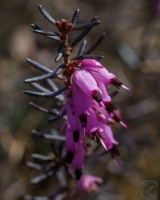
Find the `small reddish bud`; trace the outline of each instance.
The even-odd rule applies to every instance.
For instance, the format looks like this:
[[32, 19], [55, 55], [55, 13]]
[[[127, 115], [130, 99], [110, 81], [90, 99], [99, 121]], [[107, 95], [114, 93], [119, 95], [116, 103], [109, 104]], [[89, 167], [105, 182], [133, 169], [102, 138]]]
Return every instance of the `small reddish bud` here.
[[67, 25], [67, 29], [68, 33], [71, 33], [73, 28], [72, 24], [70, 23], [68, 24]]
[[65, 70], [62, 72], [63, 76], [66, 76], [67, 74], [66, 70]]
[[60, 21], [56, 21], [56, 25], [60, 32], [61, 32], [62, 24]]

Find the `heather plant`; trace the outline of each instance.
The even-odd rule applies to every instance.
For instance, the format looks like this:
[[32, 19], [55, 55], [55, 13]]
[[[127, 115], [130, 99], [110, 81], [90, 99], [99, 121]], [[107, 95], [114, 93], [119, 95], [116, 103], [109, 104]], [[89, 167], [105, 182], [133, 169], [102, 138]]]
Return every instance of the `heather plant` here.
[[[120, 123], [125, 129], [127, 127], [112, 102], [112, 98], [119, 92], [115, 91], [108, 94], [108, 89], [110, 85], [113, 85], [119, 89], [122, 88], [129, 90], [122, 82], [118, 80], [116, 76], [108, 71], [99, 61], [104, 57], [103, 54], [97, 55], [92, 53], [100, 43], [106, 34], [104, 32], [93, 45], [87, 50], [86, 49], [87, 41], [83, 39], [93, 27], [98, 25], [101, 22], [95, 17], [88, 23], [77, 25], [79, 13], [79, 9], [76, 10], [70, 23], [65, 20], [57, 21], [53, 19], [45, 9], [40, 4], [38, 7], [43, 16], [57, 28], [58, 32], [45, 31], [38, 26], [33, 24], [31, 24], [33, 31], [46, 37], [59, 42], [59, 46], [55, 60], [56, 63], [60, 61], [62, 62], [55, 71], [46, 67], [31, 59], [27, 58], [27, 62], [33, 67], [44, 73], [42, 75], [35, 77], [26, 79], [22, 82], [28, 83], [38, 91], [33, 91], [25, 90], [24, 93], [32, 96], [48, 98], [56, 98], [58, 102], [61, 102], [62, 107], [60, 110], [54, 109], [49, 110], [30, 101], [30, 105], [41, 111], [53, 115], [48, 120], [48, 122], [52, 122], [54, 128], [54, 123], [63, 118], [64, 122], [58, 131], [54, 129], [52, 131], [53, 135], [43, 134], [40, 132], [35, 130], [31, 131], [38, 136], [47, 140], [50, 140], [54, 155], [55, 155], [53, 159], [43, 155], [34, 154], [31, 156], [46, 163], [43, 165], [31, 162], [26, 163], [28, 166], [42, 171], [42, 174], [32, 179], [31, 183], [38, 183], [50, 176], [56, 176], [60, 184], [60, 188], [52, 195], [44, 197], [37, 197], [27, 196], [24, 198], [32, 200], [41, 199], [53, 199], [67, 190], [70, 179], [77, 179], [77, 184], [76, 185], [80, 192], [85, 193], [83, 192], [99, 191], [97, 183], [102, 183], [102, 178], [91, 175], [85, 174], [85, 167], [84, 160], [92, 141], [94, 141], [97, 145], [92, 151], [91, 153], [96, 151], [99, 147], [103, 147], [105, 152], [111, 154], [112, 158], [116, 160], [119, 166], [117, 156], [119, 156], [119, 152], [116, 146], [118, 143], [115, 139], [110, 126], [115, 123]], [[82, 30], [82, 31], [71, 44], [69, 42], [72, 32]], [[81, 45], [77, 54], [74, 58], [71, 55], [76, 45], [82, 41]], [[59, 89], [54, 83], [53, 79], [59, 79], [65, 86]], [[38, 83], [36, 83], [44, 79], [48, 85], [49, 89]], [[64, 130], [65, 135], [61, 134]]]

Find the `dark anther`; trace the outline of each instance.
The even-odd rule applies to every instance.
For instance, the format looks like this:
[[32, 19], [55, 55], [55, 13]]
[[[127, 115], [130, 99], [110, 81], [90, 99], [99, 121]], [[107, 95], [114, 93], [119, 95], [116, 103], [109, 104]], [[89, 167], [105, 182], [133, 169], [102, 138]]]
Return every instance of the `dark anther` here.
[[86, 127], [87, 127], [87, 114], [84, 113], [79, 116], [81, 123], [81, 124], [83, 128]]
[[115, 112], [113, 113], [113, 117], [112, 117], [115, 121], [119, 123], [121, 121], [121, 117]]
[[92, 91], [91, 95], [93, 99], [97, 101], [97, 102], [101, 102], [102, 101], [102, 97], [99, 91], [95, 90], [93, 91]]
[[74, 154], [71, 150], [67, 152], [67, 163], [70, 163], [68, 164], [72, 163], [74, 156]]
[[95, 139], [93, 140], [99, 144], [100, 144], [100, 139], [104, 140], [106, 139], [102, 136], [101, 136], [99, 132], [95, 131], [96, 132], [93, 132], [92, 136], [93, 135], [92, 139]]
[[120, 87], [124, 84], [122, 82], [115, 78], [110, 80], [110, 84], [114, 85], [115, 86], [120, 89]]
[[120, 156], [120, 153], [116, 146], [114, 145], [111, 150], [111, 152], [118, 156]]
[[115, 109], [116, 111], [116, 109], [113, 105], [113, 104], [109, 102], [110, 103], [104, 103], [105, 107], [106, 107], [106, 111], [110, 114], [111, 112], [112, 114]]
[[75, 169], [75, 175], [77, 180], [79, 180], [82, 174], [81, 169]]
[[80, 132], [77, 130], [73, 132], [73, 138], [75, 143], [78, 143], [79, 139]]

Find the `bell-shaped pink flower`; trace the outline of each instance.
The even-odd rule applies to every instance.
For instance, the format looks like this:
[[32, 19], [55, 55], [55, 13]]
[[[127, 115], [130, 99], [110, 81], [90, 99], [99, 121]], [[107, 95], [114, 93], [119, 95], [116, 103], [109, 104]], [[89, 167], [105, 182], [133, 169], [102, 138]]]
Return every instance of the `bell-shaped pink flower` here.
[[103, 102], [111, 102], [111, 98], [108, 94], [105, 86], [102, 82], [98, 82], [97, 84], [102, 93], [101, 92], [102, 96]]
[[97, 117], [94, 111], [92, 111], [94, 110], [90, 108], [89, 111], [88, 121], [86, 131], [89, 138], [92, 138], [93, 137], [92, 133], [98, 131], [100, 132], [103, 131], [100, 127], [98, 127]]
[[104, 131], [100, 133], [101, 138], [101, 142], [104, 148], [108, 150], [111, 149], [112, 149], [113, 145], [118, 144], [118, 142], [114, 139], [112, 131], [110, 127], [111, 126], [109, 126], [105, 123], [99, 120], [98, 119], [98, 123], [99, 127]]
[[99, 177], [98, 177], [90, 175], [83, 175], [78, 182], [78, 189], [82, 192], [90, 192], [92, 191], [99, 192], [99, 186], [98, 188], [97, 183], [101, 183], [104, 181]]
[[107, 85], [112, 84], [119, 88], [122, 87], [127, 90], [131, 90], [130, 89], [123, 85], [123, 83], [118, 80], [114, 74], [107, 71], [107, 69], [102, 66], [98, 61], [91, 59], [84, 59], [81, 64], [81, 69], [90, 72], [90, 73], [96, 81], [97, 82], [101, 82], [105, 84], [105, 86], [109, 86]]
[[98, 89], [97, 84], [95, 80], [90, 73], [85, 70], [76, 70], [73, 75], [73, 78], [75, 82], [87, 95], [91, 97], [98, 102], [101, 102], [102, 100], [101, 92], [99, 88]]
[[110, 80], [115, 78], [115, 75], [111, 73], [108, 72], [98, 61], [90, 59], [84, 59], [82, 62], [81, 66], [81, 70], [85, 70], [89, 72], [93, 77], [96, 81], [97, 82], [101, 82], [105, 84], [107, 86], [109, 85], [110, 81]]
[[103, 67], [100, 62], [96, 61], [98, 60], [90, 59], [83, 59], [81, 63], [81, 68], [86, 69], [84, 68], [93, 70], [97, 68], [97, 69], [102, 68], [103, 68]]

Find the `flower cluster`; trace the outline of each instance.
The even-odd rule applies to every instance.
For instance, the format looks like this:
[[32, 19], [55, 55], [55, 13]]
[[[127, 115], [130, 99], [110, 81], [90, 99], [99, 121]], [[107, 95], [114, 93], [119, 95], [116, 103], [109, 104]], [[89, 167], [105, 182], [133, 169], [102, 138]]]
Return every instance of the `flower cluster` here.
[[[78, 189], [88, 192], [93, 190], [98, 192], [98, 188], [95, 182], [101, 183], [103, 179], [89, 175], [82, 175], [82, 169], [84, 165], [84, 158], [87, 151], [86, 138], [93, 140], [99, 145], [102, 145], [105, 151], [110, 151], [113, 157], [120, 154], [115, 147], [118, 143], [114, 138], [110, 125], [110, 123], [119, 123], [126, 128], [127, 127], [122, 120], [116, 109], [111, 102], [113, 96], [117, 93], [108, 94], [107, 87], [111, 84], [119, 88], [129, 89], [123, 85], [123, 83], [118, 80], [115, 75], [107, 71], [107, 69], [99, 62], [103, 55], [92, 55], [91, 53], [103, 39], [105, 35], [105, 32], [101, 35], [92, 47], [85, 51], [87, 40], [83, 41], [76, 57], [70, 59], [70, 56], [74, 48], [85, 36], [93, 27], [101, 22], [95, 17], [88, 23], [77, 25], [79, 9], [76, 10], [70, 23], [63, 19], [61, 22], [54, 20], [44, 8], [40, 4], [38, 8], [45, 18], [58, 28], [59, 33], [55, 32], [44, 31], [38, 26], [33, 24], [31, 25], [35, 33], [41, 34], [46, 37], [60, 42], [57, 54], [55, 58], [55, 62], [59, 62], [62, 57], [64, 62], [54, 71], [30, 59], [26, 59], [30, 65], [45, 73], [42, 75], [24, 80], [24, 83], [28, 83], [39, 91], [31, 91], [25, 90], [23, 93], [34, 96], [41, 96], [47, 98], [56, 98], [62, 102], [63, 106], [60, 111], [54, 109], [48, 110], [31, 102], [30, 104], [34, 107], [42, 111], [54, 115], [47, 121], [54, 122], [64, 117], [65, 121], [61, 128], [61, 130], [65, 129], [65, 136], [49, 136], [45, 134], [42, 134], [34, 130], [33, 133], [43, 138], [47, 139], [65, 141], [65, 147], [66, 153], [63, 157], [52, 142], [52, 145], [55, 155], [58, 159], [54, 161], [55, 167], [53, 172], [53, 167], [43, 171], [48, 175], [55, 173], [64, 165], [68, 175], [73, 171], [78, 182]], [[72, 31], [84, 29], [76, 39], [75, 39], [70, 46], [68, 40]], [[64, 82], [65, 87], [58, 89], [52, 79], [57, 78]], [[35, 82], [45, 79], [52, 90], [52, 91]], [[29, 163], [29, 166], [36, 168], [38, 167], [32, 163]], [[35, 156], [42, 160], [48, 159], [41, 156]], [[33, 179], [32, 183], [36, 183]]]
[[66, 128], [66, 145], [67, 157], [68, 163], [72, 165], [73, 168], [75, 168], [77, 180], [81, 175], [81, 169], [84, 164], [84, 159], [85, 151], [87, 151], [87, 148], [85, 144], [85, 138], [87, 137], [91, 139], [94, 139], [97, 143], [102, 145], [106, 151], [112, 149], [114, 145], [119, 143], [114, 139], [113, 134], [108, 122], [112, 121], [112, 122], [116, 121], [123, 125], [126, 129], [126, 125], [122, 122], [121, 118], [115, 108], [111, 102], [111, 98], [107, 92], [106, 87], [112, 84], [118, 87], [123, 87], [127, 89], [121, 82], [117, 80], [114, 74], [108, 72], [97, 60], [91, 59], [85, 59], [81, 61], [80, 60], [73, 62], [73, 66], [76, 68], [78, 64], [79, 69], [75, 69], [72, 78], [72, 84], [69, 88], [67, 95], [68, 99], [65, 104], [67, 115], [67, 121], [65, 122]]

